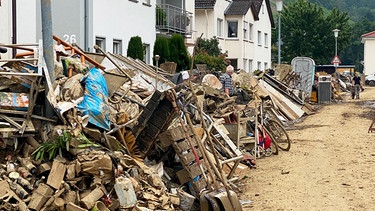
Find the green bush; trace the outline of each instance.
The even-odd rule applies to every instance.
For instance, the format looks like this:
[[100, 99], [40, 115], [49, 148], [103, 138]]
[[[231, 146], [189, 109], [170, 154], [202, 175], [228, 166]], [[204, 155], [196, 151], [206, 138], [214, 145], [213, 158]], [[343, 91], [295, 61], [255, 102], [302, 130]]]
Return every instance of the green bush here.
[[141, 37], [137, 36], [133, 37], [132, 36], [128, 44], [127, 55], [127, 56], [132, 58], [134, 59], [138, 59], [143, 61], [144, 53], [144, 51]]
[[216, 71], [221, 72], [225, 71], [226, 66], [225, 61], [225, 55], [223, 54], [219, 56], [211, 56], [206, 53], [197, 53], [194, 59], [194, 64], [206, 64], [208, 69], [212, 71]]
[[177, 65], [176, 71], [179, 72], [183, 70], [187, 70], [190, 69], [190, 61], [188, 53], [184, 42], [184, 38], [179, 34], [173, 34], [169, 42], [170, 56], [170, 60], [178, 64]]
[[[153, 55], [159, 55], [160, 57], [158, 64], [160, 64], [159, 65], [168, 61], [169, 61], [170, 54], [169, 47], [168, 39], [165, 37], [157, 37], [154, 44]], [[156, 65], [155, 59], [153, 64]]]

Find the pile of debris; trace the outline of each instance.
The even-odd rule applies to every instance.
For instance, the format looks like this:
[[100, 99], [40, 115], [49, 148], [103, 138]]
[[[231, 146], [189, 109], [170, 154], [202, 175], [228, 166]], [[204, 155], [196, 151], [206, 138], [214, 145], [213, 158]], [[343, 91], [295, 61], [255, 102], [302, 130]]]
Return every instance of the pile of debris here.
[[52, 81], [44, 61], [40, 43], [30, 48], [19, 45], [1, 45], [5, 47], [23, 50], [14, 59], [1, 60], [0, 109], [0, 160], [2, 164], [0, 171], [0, 182], [3, 187], [0, 191], [0, 210], [180, 210], [210, 210], [243, 210], [235, 191], [237, 187], [235, 182], [243, 178], [248, 164], [254, 165], [254, 160], [244, 146], [255, 146], [255, 138], [249, 138], [247, 124], [249, 117], [242, 115], [244, 109], [256, 111], [257, 94], [270, 95], [281, 119], [293, 120], [312, 112], [312, 107], [298, 97], [281, 81], [266, 74], [258, 78], [244, 72], [233, 77], [239, 96], [229, 98], [223, 95], [209, 77], [203, 78], [202, 83], [194, 84], [189, 80], [177, 85], [167, 78], [171, 75], [141, 61], [114, 54], [107, 53], [95, 45], [100, 54], [85, 53], [54, 36], [57, 43], [55, 47], [56, 59], [54, 73], [56, 79]]

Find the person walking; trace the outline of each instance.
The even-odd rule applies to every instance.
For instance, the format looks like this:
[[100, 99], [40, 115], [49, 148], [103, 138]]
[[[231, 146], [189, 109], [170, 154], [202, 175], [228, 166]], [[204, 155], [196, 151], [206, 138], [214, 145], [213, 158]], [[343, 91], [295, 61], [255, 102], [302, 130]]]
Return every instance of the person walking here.
[[354, 88], [354, 97], [353, 95], [352, 99], [357, 98], [355, 99], [359, 99], [359, 94], [361, 91], [361, 79], [356, 71], [354, 78], [353, 76], [352, 80], [352, 84]]
[[232, 81], [232, 75], [234, 72], [234, 68], [233, 66], [229, 64], [226, 69], [226, 73], [220, 76], [220, 81], [222, 84], [222, 90], [224, 93], [225, 94], [229, 96], [232, 96], [234, 93]]

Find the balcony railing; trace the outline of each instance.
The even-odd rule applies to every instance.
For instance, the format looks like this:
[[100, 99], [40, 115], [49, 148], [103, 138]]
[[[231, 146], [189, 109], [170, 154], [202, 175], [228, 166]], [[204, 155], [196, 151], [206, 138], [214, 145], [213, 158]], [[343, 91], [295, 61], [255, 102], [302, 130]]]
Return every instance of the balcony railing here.
[[192, 29], [193, 14], [192, 13], [172, 5], [165, 4], [161, 4], [156, 6], [156, 27], [157, 31], [161, 32], [170, 33], [178, 33], [186, 36], [187, 35], [191, 35]]

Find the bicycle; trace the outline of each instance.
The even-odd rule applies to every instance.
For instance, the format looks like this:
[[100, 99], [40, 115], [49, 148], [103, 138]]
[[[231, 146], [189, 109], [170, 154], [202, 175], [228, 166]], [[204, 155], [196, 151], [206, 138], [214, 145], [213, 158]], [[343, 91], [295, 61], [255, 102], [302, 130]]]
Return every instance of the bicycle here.
[[[260, 96], [259, 96], [261, 100], [260, 106], [261, 120], [263, 120], [265, 126], [270, 132], [275, 139], [275, 141], [277, 145], [281, 150], [285, 151], [289, 151], [291, 147], [291, 142], [289, 136], [286, 131], [283, 125], [278, 121], [274, 120], [271, 116], [275, 116], [277, 120], [278, 119], [272, 108], [270, 105], [269, 101], [271, 100], [270, 96]], [[268, 102], [267, 106], [264, 105]]]
[[255, 141], [256, 145], [254, 147], [251, 151], [251, 154], [257, 158], [259, 158], [265, 156], [267, 157], [272, 155], [272, 154], [276, 155], [279, 153], [279, 149], [277, 145], [276, 139], [273, 135], [269, 128], [265, 125], [264, 118], [261, 118], [262, 114], [262, 112], [257, 112], [256, 111], [254, 120], [252, 122], [251, 120], [247, 121], [247, 125], [249, 128], [253, 133], [255, 137]]

